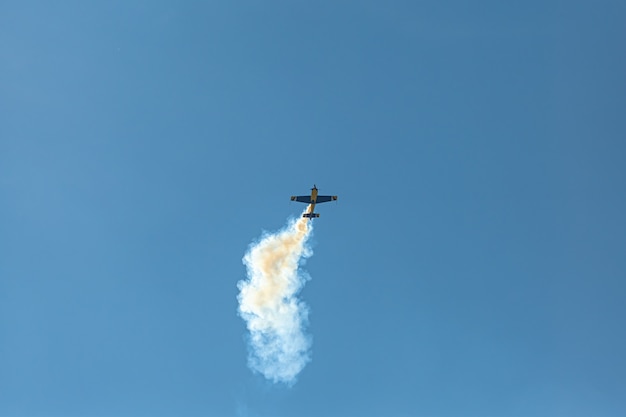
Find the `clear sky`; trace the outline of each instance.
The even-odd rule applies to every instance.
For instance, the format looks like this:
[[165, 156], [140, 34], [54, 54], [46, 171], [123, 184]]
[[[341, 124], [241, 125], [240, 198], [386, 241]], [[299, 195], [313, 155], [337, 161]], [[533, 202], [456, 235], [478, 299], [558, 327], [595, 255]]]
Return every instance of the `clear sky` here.
[[[0, 417], [94, 416], [331, 416], [395, 417], [422, 416], [612, 417], [626, 415], [626, 282], [626, 53], [626, 4], [622, 1], [171, 1], [9, 1], [0, 2]], [[292, 388], [270, 382], [246, 368], [245, 322], [237, 315], [237, 282], [246, 277], [242, 258], [250, 243], [266, 231], [277, 230], [304, 208], [288, 200], [291, 195], [306, 194], [315, 182], [323, 194], [337, 194], [340, 200], [320, 206], [312, 240], [314, 253], [303, 266], [312, 278], [299, 296], [309, 305], [312, 358]]]

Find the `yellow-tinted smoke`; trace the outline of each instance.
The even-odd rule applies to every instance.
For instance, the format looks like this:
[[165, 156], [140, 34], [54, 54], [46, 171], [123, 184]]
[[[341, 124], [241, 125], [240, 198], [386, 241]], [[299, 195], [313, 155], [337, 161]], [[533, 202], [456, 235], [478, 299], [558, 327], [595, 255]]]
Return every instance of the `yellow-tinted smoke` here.
[[305, 334], [304, 329], [308, 316], [308, 308], [303, 302], [297, 299], [297, 294], [308, 278], [298, 270], [300, 260], [313, 254], [306, 244], [312, 229], [311, 221], [305, 217], [291, 222], [282, 230], [273, 234], [267, 234], [258, 242], [252, 245], [242, 260], [247, 268], [248, 279], [239, 282], [239, 313], [246, 322], [250, 333], [249, 366], [274, 382], [293, 383], [297, 375], [310, 359], [311, 338]]

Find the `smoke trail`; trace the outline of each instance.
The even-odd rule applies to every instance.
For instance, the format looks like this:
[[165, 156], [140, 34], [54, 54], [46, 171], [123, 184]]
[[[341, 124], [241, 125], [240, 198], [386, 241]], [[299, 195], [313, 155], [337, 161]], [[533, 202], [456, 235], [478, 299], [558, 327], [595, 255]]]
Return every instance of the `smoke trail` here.
[[310, 360], [311, 338], [303, 332], [308, 320], [308, 307], [297, 298], [298, 291], [304, 286], [308, 276], [298, 269], [300, 259], [310, 257], [313, 251], [306, 245], [312, 229], [311, 222], [304, 217], [297, 220], [290, 220], [285, 228], [275, 233], [264, 235], [259, 242], [252, 244], [242, 260], [247, 269], [247, 280], [243, 280], [238, 283], [239, 314], [246, 321], [249, 332], [249, 352], [248, 365], [254, 371], [259, 372], [272, 381], [293, 384], [297, 375]]

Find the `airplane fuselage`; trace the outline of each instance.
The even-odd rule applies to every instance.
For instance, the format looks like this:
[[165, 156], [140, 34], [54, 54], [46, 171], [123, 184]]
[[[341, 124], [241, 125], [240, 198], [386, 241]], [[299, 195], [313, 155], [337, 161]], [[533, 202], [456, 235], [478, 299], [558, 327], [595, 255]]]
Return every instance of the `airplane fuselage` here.
[[308, 213], [310, 214], [314, 213], [315, 206], [318, 193], [318, 189], [315, 187], [313, 189], [312, 187], [311, 198], [311, 202], [309, 206], [309, 210]]

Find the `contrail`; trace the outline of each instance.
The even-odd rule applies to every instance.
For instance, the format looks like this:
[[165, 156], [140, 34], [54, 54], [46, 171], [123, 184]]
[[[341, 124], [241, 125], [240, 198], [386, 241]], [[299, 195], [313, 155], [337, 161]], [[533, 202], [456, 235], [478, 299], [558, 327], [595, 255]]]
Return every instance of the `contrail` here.
[[308, 319], [308, 306], [296, 297], [309, 277], [299, 269], [300, 260], [313, 254], [307, 242], [312, 230], [312, 222], [302, 217], [297, 220], [291, 219], [285, 228], [275, 233], [264, 234], [258, 242], [252, 244], [242, 260], [247, 269], [247, 280], [243, 280], [238, 283], [239, 314], [246, 321], [249, 332], [249, 352], [248, 365], [254, 371], [260, 372], [265, 378], [290, 385], [294, 383], [297, 375], [310, 360], [311, 337], [304, 332]]

